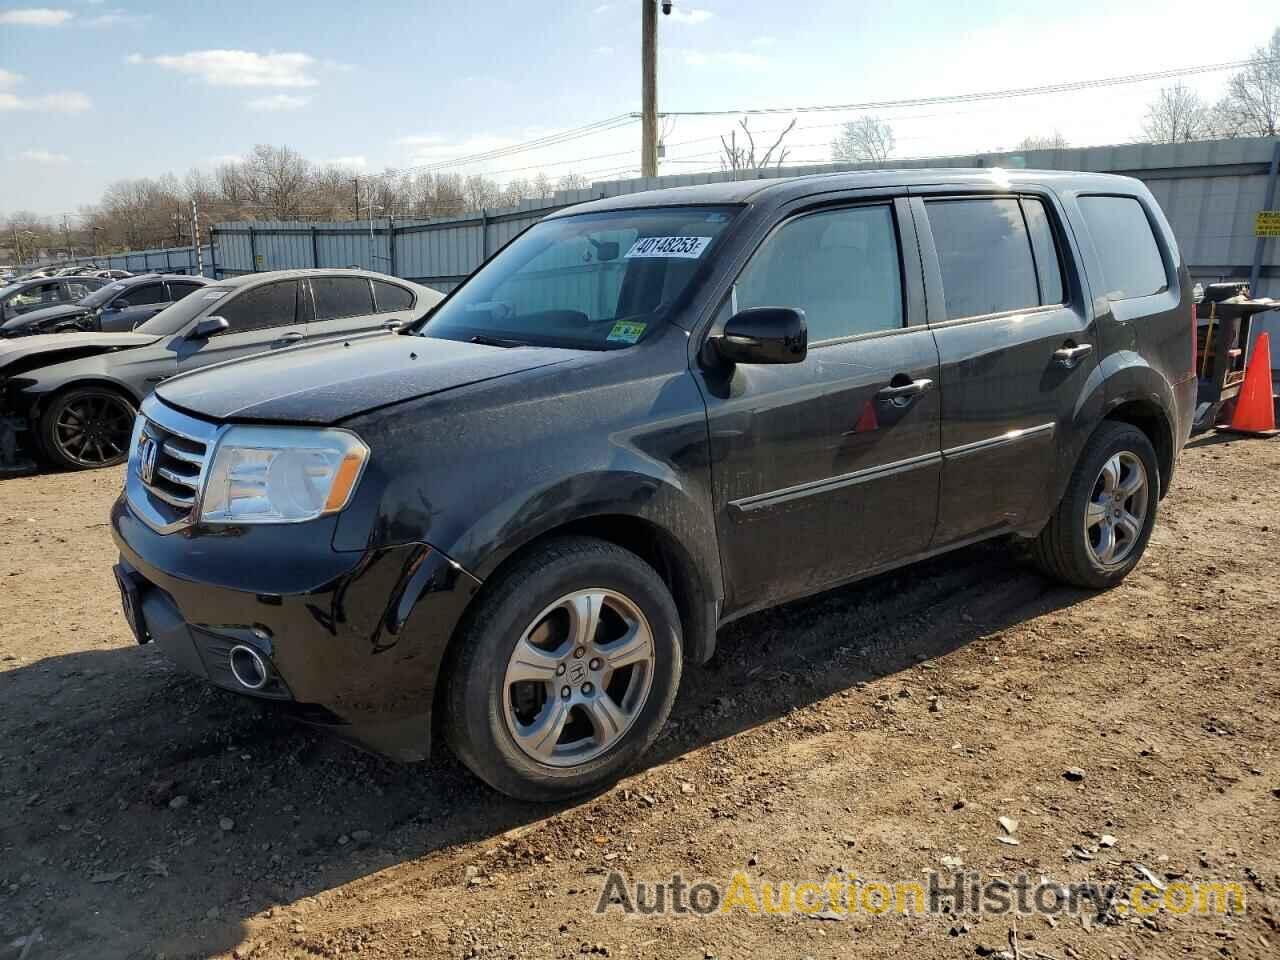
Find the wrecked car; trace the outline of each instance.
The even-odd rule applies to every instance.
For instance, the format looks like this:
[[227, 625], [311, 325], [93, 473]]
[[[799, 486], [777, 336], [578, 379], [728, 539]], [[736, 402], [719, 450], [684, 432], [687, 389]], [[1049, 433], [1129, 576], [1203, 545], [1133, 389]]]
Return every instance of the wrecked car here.
[[427, 287], [373, 272], [335, 269], [282, 271], [244, 275], [203, 287], [129, 332], [41, 334], [0, 342], [0, 471], [25, 451], [64, 469], [89, 469], [124, 462], [138, 406], [157, 384], [181, 372], [320, 339], [393, 330], [416, 319], [442, 299], [442, 295]]
[[201, 277], [174, 275], [146, 275], [116, 281], [99, 288], [76, 302], [56, 305], [28, 312], [0, 324], [0, 339], [56, 332], [127, 332], [212, 281]]

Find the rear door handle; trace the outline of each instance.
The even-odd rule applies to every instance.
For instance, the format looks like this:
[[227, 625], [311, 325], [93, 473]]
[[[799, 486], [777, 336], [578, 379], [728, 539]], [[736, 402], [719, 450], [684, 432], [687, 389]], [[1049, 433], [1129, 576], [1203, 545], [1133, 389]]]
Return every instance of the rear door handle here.
[[934, 382], [930, 379], [917, 379], [903, 385], [886, 387], [877, 392], [877, 399], [883, 403], [892, 403], [903, 405], [930, 389]]
[[304, 339], [304, 334], [300, 332], [288, 332], [281, 335], [276, 342], [283, 343], [296, 342]]
[[391, 331], [400, 329], [404, 324], [404, 320], [395, 319], [386, 321], [382, 324], [382, 328]]
[[1065, 346], [1055, 351], [1053, 357], [1056, 364], [1067, 369], [1075, 368], [1081, 360], [1092, 352], [1093, 348], [1092, 344], [1085, 343], [1077, 345]]

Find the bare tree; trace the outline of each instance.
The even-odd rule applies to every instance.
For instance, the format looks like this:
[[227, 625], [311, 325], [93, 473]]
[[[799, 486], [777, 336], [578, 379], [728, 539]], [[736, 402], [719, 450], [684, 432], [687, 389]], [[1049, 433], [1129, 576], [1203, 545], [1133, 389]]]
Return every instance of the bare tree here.
[[1252, 62], [1228, 80], [1227, 93], [1216, 109], [1223, 135], [1275, 137], [1280, 131], [1280, 28], [1276, 28], [1268, 45], [1255, 49]]
[[1044, 135], [1031, 135], [1023, 138], [1018, 144], [1016, 149], [1024, 151], [1037, 150], [1059, 150], [1069, 147], [1068, 140], [1056, 129], [1052, 134]]
[[850, 162], [854, 161], [885, 162], [893, 153], [897, 145], [891, 124], [871, 115], [864, 115], [856, 120], [845, 124], [831, 144], [831, 154], [834, 161]]
[[533, 181], [533, 196], [537, 198], [548, 198], [553, 197], [555, 190], [553, 183], [545, 172], [539, 171]]
[[1205, 138], [1213, 134], [1212, 111], [1198, 93], [1179, 82], [1171, 87], [1162, 88], [1156, 98], [1148, 105], [1143, 127], [1144, 134], [1149, 141], [1159, 143], [1186, 142]]
[[754, 134], [750, 131], [748, 118], [743, 117], [738, 124], [744, 134], [744, 140], [740, 145], [737, 138], [737, 129], [730, 132], [727, 139], [722, 135], [720, 139], [722, 146], [721, 169], [730, 171], [767, 169], [772, 161], [777, 168], [781, 167], [789, 151], [782, 146], [784, 140], [796, 125], [795, 117], [781, 132], [770, 147], [761, 155], [757, 157]]
[[557, 182], [556, 189], [560, 191], [566, 191], [584, 189], [590, 185], [588, 179], [579, 174], [574, 172], [569, 172], [561, 177]]

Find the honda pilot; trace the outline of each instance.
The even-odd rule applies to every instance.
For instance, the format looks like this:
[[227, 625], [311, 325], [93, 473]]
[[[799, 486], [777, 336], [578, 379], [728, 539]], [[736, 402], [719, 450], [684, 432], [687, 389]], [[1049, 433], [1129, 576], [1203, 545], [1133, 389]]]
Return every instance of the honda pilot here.
[[1191, 282], [1166, 219], [1144, 185], [1129, 178], [1060, 172], [917, 170], [711, 184], [603, 199], [556, 213], [521, 234], [418, 322], [391, 336], [325, 343], [167, 379], [144, 401], [131, 440], [125, 489], [111, 512], [124, 610], [139, 642], [160, 644], [178, 664], [219, 686], [273, 702], [399, 760], [424, 758], [436, 732], [477, 776], [512, 796], [549, 801], [602, 788], [636, 762], [664, 728], [685, 666], [712, 658], [719, 627], [750, 613], [993, 537], [1021, 538], [1046, 575], [1088, 589], [1114, 586], [1139, 563], [1191, 426], [1195, 393]]

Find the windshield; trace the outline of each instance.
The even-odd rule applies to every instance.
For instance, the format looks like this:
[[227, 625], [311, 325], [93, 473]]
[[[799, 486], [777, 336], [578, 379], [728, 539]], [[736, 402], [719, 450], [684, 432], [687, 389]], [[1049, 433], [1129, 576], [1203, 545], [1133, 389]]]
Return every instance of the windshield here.
[[204, 287], [161, 311], [145, 322], [135, 327], [135, 332], [158, 336], [170, 335], [181, 330], [194, 318], [203, 313], [222, 297], [231, 292], [231, 288], [209, 286]]
[[630, 347], [654, 330], [689, 286], [700, 265], [710, 257], [716, 240], [735, 213], [736, 208], [672, 207], [577, 215], [540, 222], [510, 244], [437, 310], [420, 333], [424, 336], [507, 345], [532, 345], [604, 350]]
[[118, 282], [104, 285], [81, 300], [79, 305], [92, 308], [103, 305], [127, 288], [126, 284]]

